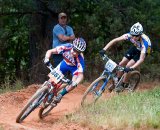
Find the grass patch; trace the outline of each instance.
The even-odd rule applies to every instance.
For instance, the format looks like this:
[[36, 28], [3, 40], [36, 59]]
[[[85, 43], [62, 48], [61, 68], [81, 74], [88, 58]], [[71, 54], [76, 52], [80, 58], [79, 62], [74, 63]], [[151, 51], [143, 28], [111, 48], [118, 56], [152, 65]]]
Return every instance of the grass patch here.
[[3, 93], [10, 91], [14, 91], [24, 88], [24, 85], [22, 81], [17, 79], [12, 83], [11, 82], [9, 79], [6, 79], [4, 83], [0, 85], [0, 94]]
[[98, 127], [106, 129], [110, 128], [117, 129], [130, 128], [134, 128], [136, 129], [144, 127], [154, 129], [159, 129], [160, 127], [160, 86], [158, 86], [154, 89], [149, 91], [142, 92], [132, 93], [125, 95], [124, 94], [115, 96], [112, 98], [107, 100], [103, 99], [97, 102], [95, 106], [93, 105], [86, 107], [85, 107], [77, 112], [69, 116], [68, 121], [75, 122], [80, 122], [82, 126], [86, 127], [87, 126], [94, 126], [93, 129], [97, 129]]

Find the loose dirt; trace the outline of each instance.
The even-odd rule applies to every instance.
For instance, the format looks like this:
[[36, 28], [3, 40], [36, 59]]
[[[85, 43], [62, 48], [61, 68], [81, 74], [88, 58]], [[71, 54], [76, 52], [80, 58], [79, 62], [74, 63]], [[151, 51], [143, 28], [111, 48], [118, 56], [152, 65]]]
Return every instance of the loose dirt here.
[[[84, 127], [79, 124], [69, 123], [71, 124], [67, 124], [63, 121], [62, 123], [62, 118], [75, 111], [79, 108], [80, 108], [80, 102], [83, 94], [87, 87], [88, 87], [89, 83], [85, 83], [81, 85], [80, 85], [74, 90], [66, 95], [64, 97], [57, 107], [52, 110], [49, 115], [42, 120], [41, 121], [38, 117], [38, 112], [39, 108], [34, 111], [21, 123], [20, 124], [15, 122], [17, 114], [19, 113], [22, 108], [26, 103], [31, 96], [33, 95], [40, 85], [38, 85], [34, 84], [29, 86], [24, 89], [20, 90], [16, 92], [10, 92], [3, 94], [0, 95], [0, 130], [88, 130], [90, 129]], [[153, 88], [156, 84], [159, 84], [156, 82], [154, 83], [144, 83], [139, 85], [140, 91]]]

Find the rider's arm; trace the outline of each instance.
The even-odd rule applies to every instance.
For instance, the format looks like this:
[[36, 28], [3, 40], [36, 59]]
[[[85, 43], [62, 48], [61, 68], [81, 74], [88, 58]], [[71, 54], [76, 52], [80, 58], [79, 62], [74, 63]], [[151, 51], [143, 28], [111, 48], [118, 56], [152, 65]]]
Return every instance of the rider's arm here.
[[78, 83], [79, 85], [80, 81], [81, 83], [84, 77], [83, 73], [78, 73], [78, 76], [74, 78], [74, 76], [72, 80], [72, 81], [76, 83], [77, 85]]
[[142, 62], [143, 64], [146, 54], [145, 53], [141, 53], [140, 55], [140, 59], [132, 66], [129, 68], [137, 68]]
[[107, 50], [113, 45], [118, 42], [126, 40], [123, 34], [122, 36], [121, 36], [110, 41], [103, 49], [103, 50]]
[[66, 36], [62, 34], [59, 34], [58, 36], [59, 40], [63, 42], [66, 41], [71, 41], [75, 39], [75, 36], [74, 35], [70, 36]]
[[[75, 39], [75, 36], [72, 28], [68, 26], [66, 27], [67, 35], [62, 32], [58, 34], [57, 35], [60, 41], [64, 42], [67, 41], [65, 42], [70, 42]], [[60, 28], [60, 30], [61, 30], [61, 29]]]
[[84, 73], [85, 66], [84, 57], [81, 56], [83, 55], [79, 56], [79, 64], [78, 62], [77, 67], [78, 71], [77, 69], [78, 74], [76, 78], [75, 77], [75, 80], [73, 76], [73, 81], [74, 81], [78, 84], [82, 81], [84, 77], [83, 73]]
[[50, 58], [52, 54], [58, 54], [57, 49], [55, 48], [53, 49], [51, 49], [46, 52], [45, 58], [49, 58], [48, 59]]

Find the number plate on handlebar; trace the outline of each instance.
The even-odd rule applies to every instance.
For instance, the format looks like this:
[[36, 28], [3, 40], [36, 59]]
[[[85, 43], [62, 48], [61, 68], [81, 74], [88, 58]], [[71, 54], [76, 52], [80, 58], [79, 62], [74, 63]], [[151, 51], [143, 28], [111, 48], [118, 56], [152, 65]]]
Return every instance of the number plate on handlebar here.
[[107, 70], [111, 72], [116, 68], [117, 64], [113, 61], [110, 59], [109, 59], [106, 64], [105, 67]]
[[60, 70], [56, 69], [55, 69], [51, 72], [50, 72], [48, 76], [50, 77], [51, 81], [57, 84], [64, 76]]

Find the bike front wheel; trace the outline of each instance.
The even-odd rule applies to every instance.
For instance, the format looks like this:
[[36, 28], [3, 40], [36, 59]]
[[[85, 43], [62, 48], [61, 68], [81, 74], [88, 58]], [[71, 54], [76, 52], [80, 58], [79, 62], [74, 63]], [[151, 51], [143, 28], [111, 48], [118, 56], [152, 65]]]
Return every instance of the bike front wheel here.
[[107, 84], [106, 79], [107, 81], [107, 78], [103, 76], [100, 77], [96, 79], [96, 80], [92, 82], [90, 86], [88, 87], [83, 96], [81, 102], [81, 106], [83, 106], [91, 104], [96, 102], [102, 94], [103, 93], [105, 89], [101, 90], [103, 86], [104, 89]]
[[48, 85], [47, 87], [44, 83], [41, 88], [40, 86], [40, 89], [37, 90], [35, 94], [31, 97], [27, 103], [23, 108], [19, 114], [18, 115], [16, 119], [17, 124], [18, 123], [21, 123], [28, 115], [40, 105], [47, 94], [48, 92]]

